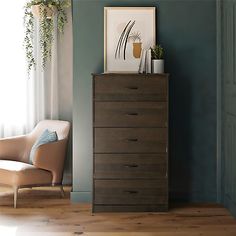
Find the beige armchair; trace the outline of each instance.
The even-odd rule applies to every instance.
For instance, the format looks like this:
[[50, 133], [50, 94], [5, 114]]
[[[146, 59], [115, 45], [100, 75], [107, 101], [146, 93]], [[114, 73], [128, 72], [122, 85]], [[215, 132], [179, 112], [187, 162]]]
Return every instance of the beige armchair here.
[[[8, 138], [0, 139], [0, 185], [5, 185], [12, 186], [14, 190], [14, 206], [16, 209], [17, 201], [18, 188], [24, 188], [40, 186], [60, 186], [62, 197], [64, 194], [62, 183], [64, 163], [66, 154], [67, 144], [70, 127], [70, 123], [66, 121], [50, 120], [45, 120], [40, 122], [39, 122], [32, 132], [26, 135]], [[33, 165], [29, 163], [29, 157], [32, 146], [38, 138], [46, 129], [57, 132], [58, 137], [58, 141], [41, 145], [36, 149], [34, 158]]]

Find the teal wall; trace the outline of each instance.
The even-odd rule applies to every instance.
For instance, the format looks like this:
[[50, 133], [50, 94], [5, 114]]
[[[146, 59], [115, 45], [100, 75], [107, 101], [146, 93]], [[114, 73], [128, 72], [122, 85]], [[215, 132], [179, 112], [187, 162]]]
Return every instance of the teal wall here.
[[219, 141], [221, 141], [221, 156], [219, 156], [221, 171], [221, 184], [222, 196], [221, 201], [230, 211], [235, 218], [236, 216], [236, 186], [235, 182], [236, 178], [236, 150], [235, 146], [236, 134], [236, 96], [235, 98], [236, 90], [236, 86], [235, 82], [236, 74], [236, 62], [235, 58], [236, 48], [236, 26], [235, 22], [236, 8], [236, 0], [224, 1], [218, 1], [217, 7], [218, 33], [218, 70], [219, 70], [218, 77], [218, 100], [219, 98], [218, 107], [220, 112], [218, 118], [219, 130], [218, 136], [220, 136]]
[[165, 60], [166, 65], [165, 70], [171, 74], [170, 91], [170, 146], [171, 150], [170, 161], [170, 189], [171, 199], [178, 200], [201, 201], [216, 201], [216, 195], [216, 2], [212, 0], [199, 1], [189, 0], [118, 0], [73, 0], [73, 9], [74, 51], [74, 70], [73, 141], [73, 185], [72, 200], [87, 201], [91, 200], [92, 178], [92, 87], [91, 73], [98, 73], [103, 72], [103, 7], [108, 6], [157, 6], [157, 39], [164, 47], [166, 51]]

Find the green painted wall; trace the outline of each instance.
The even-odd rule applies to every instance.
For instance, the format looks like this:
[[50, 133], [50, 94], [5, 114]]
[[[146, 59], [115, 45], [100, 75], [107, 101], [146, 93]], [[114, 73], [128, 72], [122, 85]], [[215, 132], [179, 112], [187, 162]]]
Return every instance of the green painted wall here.
[[219, 60], [218, 67], [219, 71], [218, 76], [218, 95], [219, 101], [218, 105], [219, 111], [221, 111], [219, 119], [219, 125], [221, 125], [218, 135], [221, 135], [221, 148], [222, 159], [219, 160], [221, 165], [221, 177], [222, 197], [221, 201], [230, 211], [235, 218], [236, 216], [236, 186], [235, 182], [236, 178], [236, 151], [235, 147], [236, 133], [236, 96], [235, 98], [236, 90], [236, 86], [235, 82], [236, 74], [236, 62], [235, 58], [236, 48], [236, 26], [235, 22], [236, 6], [236, 0], [224, 1], [223, 0], [218, 2], [218, 9], [217, 13], [219, 37], [218, 39], [221, 43], [218, 44], [218, 52]]
[[170, 186], [171, 198], [177, 200], [204, 201], [216, 201], [216, 195], [216, 2], [212, 0], [199, 1], [191, 0], [118, 0], [73, 0], [73, 9], [74, 51], [74, 73], [73, 138], [73, 186], [72, 199], [82, 201], [91, 199], [92, 179], [92, 88], [91, 72], [103, 73], [103, 7], [108, 6], [157, 6], [157, 39], [164, 47], [166, 51], [165, 61], [166, 65], [165, 70], [171, 74], [170, 91], [170, 145], [171, 149], [170, 164]]

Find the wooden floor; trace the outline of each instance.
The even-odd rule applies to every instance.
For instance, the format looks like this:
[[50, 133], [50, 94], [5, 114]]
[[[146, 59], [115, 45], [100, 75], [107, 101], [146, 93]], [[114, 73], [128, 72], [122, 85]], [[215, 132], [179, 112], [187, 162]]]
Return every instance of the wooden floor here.
[[91, 205], [85, 204], [72, 204], [69, 199], [70, 188], [66, 188], [66, 198], [62, 199], [58, 189], [40, 188], [20, 190], [17, 209], [12, 209], [12, 203], [13, 195], [10, 189], [0, 188], [0, 236], [32, 236], [49, 236], [53, 235], [64, 236], [74, 235], [95, 236], [191, 236], [236, 236], [236, 220], [231, 216], [227, 210], [218, 205], [189, 205], [172, 207], [168, 213], [107, 213], [91, 214]]

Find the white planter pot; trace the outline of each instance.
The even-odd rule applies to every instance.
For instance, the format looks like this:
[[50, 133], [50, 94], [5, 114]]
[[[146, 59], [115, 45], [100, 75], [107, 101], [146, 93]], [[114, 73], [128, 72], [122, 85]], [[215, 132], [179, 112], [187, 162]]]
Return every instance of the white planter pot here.
[[152, 73], [156, 74], [157, 73], [164, 73], [164, 60], [162, 59], [158, 59], [160, 60], [152, 60]]

